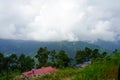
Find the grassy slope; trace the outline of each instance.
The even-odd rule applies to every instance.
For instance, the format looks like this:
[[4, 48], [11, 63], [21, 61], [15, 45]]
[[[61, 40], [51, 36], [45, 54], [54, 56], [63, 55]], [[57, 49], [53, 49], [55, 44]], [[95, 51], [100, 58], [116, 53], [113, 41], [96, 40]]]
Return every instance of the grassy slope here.
[[35, 78], [30, 80], [117, 80], [118, 66], [120, 59], [120, 54], [116, 54], [114, 55], [105, 57], [107, 58], [101, 59], [100, 59], [93, 61], [93, 63], [85, 68], [70, 68], [58, 70], [58, 71], [49, 75], [46, 75], [40, 78]]

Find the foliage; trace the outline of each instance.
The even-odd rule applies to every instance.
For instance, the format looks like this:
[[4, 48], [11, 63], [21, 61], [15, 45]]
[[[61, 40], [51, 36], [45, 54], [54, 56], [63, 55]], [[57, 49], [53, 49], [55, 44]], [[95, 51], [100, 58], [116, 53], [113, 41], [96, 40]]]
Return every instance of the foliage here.
[[76, 56], [75, 57], [77, 65], [78, 64], [83, 63], [84, 62], [86, 58], [85, 53], [86, 52], [80, 50], [76, 52]]
[[[78, 68], [74, 66], [71, 67], [71, 58], [69, 57], [67, 52], [63, 50], [61, 50], [58, 52], [57, 52], [54, 50], [47, 50], [47, 48], [45, 47], [43, 48], [39, 48], [38, 53], [37, 51], [36, 57], [38, 60], [39, 67], [46, 66], [54, 66], [60, 69], [57, 70], [57, 71], [48, 75], [47, 74], [41, 77], [37, 78], [30, 79], [33, 80], [117, 80], [118, 66], [120, 63], [120, 51], [116, 50], [113, 53], [109, 54], [105, 52], [101, 52], [101, 54], [98, 49], [93, 49], [87, 48], [87, 47], [82, 50], [80, 50], [76, 51], [76, 55], [75, 59], [77, 63], [77, 64], [82, 63], [85, 61], [91, 60], [92, 64], [87, 66], [88, 67], [82, 68], [78, 67]], [[22, 72], [27, 71], [28, 71], [35, 67], [35, 63], [38, 63], [34, 61], [34, 59], [29, 56], [24, 55], [26, 54], [22, 54], [19, 56], [15, 55], [17, 54], [12, 54], [8, 56], [4, 56], [3, 53], [0, 53], [0, 80], [7, 80], [5, 79], [13, 80], [11, 79]]]
[[[103, 58], [94, 60], [92, 64], [84, 68], [68, 68], [60, 69], [56, 72], [52, 73], [53, 74], [48, 75], [38, 78], [34, 78], [34, 80], [117, 80], [118, 68], [118, 64], [120, 64], [120, 53], [118, 54], [111, 54], [107, 56]], [[110, 59], [108, 61], [107, 57], [109, 56]]]
[[42, 46], [37, 52], [37, 54], [35, 56], [38, 60], [39, 63], [37, 67], [41, 67], [46, 65], [44, 64], [46, 64], [48, 60], [48, 56], [50, 52], [48, 51], [46, 47], [42, 48]]
[[69, 58], [67, 53], [63, 50], [61, 50], [56, 56], [56, 63], [57, 67], [61, 68], [66, 67], [68, 67], [70, 63], [70, 60], [72, 59]]
[[55, 50], [51, 50], [50, 52], [50, 56], [49, 54], [51, 63], [54, 67], [56, 64], [55, 65], [56, 59], [56, 51]]
[[87, 47], [84, 48], [86, 49], [76, 51], [76, 54], [75, 59], [77, 64], [81, 64], [85, 61], [90, 61], [88, 60], [94, 59], [94, 60], [99, 57], [103, 57], [107, 55], [106, 54], [108, 53], [104, 52], [101, 54], [100, 54], [98, 49], [93, 49], [93, 50]]
[[0, 80], [13, 80], [13, 78], [14, 78], [18, 75], [20, 75], [20, 71], [19, 70], [15, 70], [13, 71], [8, 71], [10, 72], [4, 71], [3, 70], [2, 74], [0, 74]]
[[3, 53], [0, 53], [0, 80], [8, 80], [9, 78], [9, 80], [17, 75], [21, 73], [19, 72], [22, 72], [30, 70], [34, 67], [34, 61], [30, 56], [26, 56], [23, 54], [22, 53], [19, 57], [15, 54], [12, 54], [8, 56], [4, 56]]
[[34, 67], [34, 63], [35, 65], [33, 58], [32, 60], [29, 56], [25, 56], [24, 54], [21, 54], [18, 59], [18, 67], [21, 72], [30, 70]]

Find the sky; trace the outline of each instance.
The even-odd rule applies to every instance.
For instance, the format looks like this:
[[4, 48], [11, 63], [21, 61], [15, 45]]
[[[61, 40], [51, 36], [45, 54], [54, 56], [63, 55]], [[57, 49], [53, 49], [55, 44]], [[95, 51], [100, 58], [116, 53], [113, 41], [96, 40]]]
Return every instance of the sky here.
[[115, 41], [120, 40], [120, 4], [119, 6], [120, 0], [0, 0], [0, 39], [9, 39], [28, 40], [47, 41], [88, 41], [93, 42], [98, 40], [111, 41]]

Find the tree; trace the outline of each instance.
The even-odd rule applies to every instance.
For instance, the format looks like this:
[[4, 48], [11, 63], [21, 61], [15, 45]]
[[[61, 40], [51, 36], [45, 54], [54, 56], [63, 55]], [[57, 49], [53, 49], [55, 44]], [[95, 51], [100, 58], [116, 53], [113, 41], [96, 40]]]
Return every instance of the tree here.
[[[35, 65], [34, 59], [31, 58], [30, 56], [26, 56], [25, 64], [27, 68], [26, 70], [30, 70], [36, 66], [34, 66]], [[27, 65], [26, 65], [27, 64]]]
[[53, 50], [49, 52], [51, 53], [50, 54], [49, 57], [50, 55], [50, 60], [53, 66], [55, 66], [55, 60], [56, 52], [57, 51]]
[[72, 58], [69, 58], [67, 53], [63, 50], [61, 50], [56, 56], [56, 61], [57, 67], [61, 68], [64, 67], [68, 67], [70, 63], [71, 59]]
[[92, 50], [90, 48], [86, 47], [85, 46], [84, 52], [85, 50], [86, 61], [90, 60], [92, 54]]
[[82, 50], [77, 50], [79, 51], [76, 51], [75, 59], [77, 64], [83, 63], [86, 59], [85, 51], [84, 50], [80, 51]]
[[113, 52], [113, 54], [119, 53], [118, 52], [118, 50], [116, 48]]
[[98, 49], [94, 49], [92, 52], [92, 58], [95, 59], [99, 57], [100, 55], [99, 50]]
[[25, 61], [24, 63], [25, 59], [25, 55], [23, 54], [21, 54], [18, 59], [18, 66], [20, 71], [22, 72], [26, 70]]
[[4, 56], [1, 52], [0, 55], [0, 74], [4, 69]]
[[4, 71], [6, 71], [6, 75], [5, 73], [6, 77], [6, 80], [8, 80], [8, 75], [10, 72], [10, 60], [9, 56], [8, 56], [4, 58]]
[[21, 54], [18, 59], [19, 70], [21, 70], [21, 72], [31, 70], [34, 66], [35, 62], [34, 64], [34, 59], [33, 59], [28, 56], [27, 57], [23, 54]]
[[103, 52], [100, 56], [102, 58], [104, 58], [107, 54], [107, 52]]
[[48, 60], [48, 56], [50, 52], [50, 50], [49, 52], [45, 46], [44, 48], [40, 48], [37, 52], [38, 53], [34, 56], [38, 59], [39, 64], [38, 65], [38, 67], [46, 66], [44, 65], [46, 64]]
[[16, 54], [12, 54], [9, 56], [10, 60], [10, 68], [12, 71], [18, 69], [18, 61], [17, 63], [18, 59], [18, 58]]

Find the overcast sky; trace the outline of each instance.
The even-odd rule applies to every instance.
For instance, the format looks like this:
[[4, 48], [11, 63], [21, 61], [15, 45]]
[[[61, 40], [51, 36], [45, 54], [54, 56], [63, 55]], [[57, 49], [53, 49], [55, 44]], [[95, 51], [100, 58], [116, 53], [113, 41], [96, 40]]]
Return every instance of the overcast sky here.
[[84, 41], [95, 41], [99, 39], [107, 41], [113, 41], [120, 40], [120, 0], [0, 0], [0, 38], [5, 39], [18, 39], [29, 40], [48, 41], [60, 41], [64, 40], [73, 41], [79, 41], [77, 40]]

